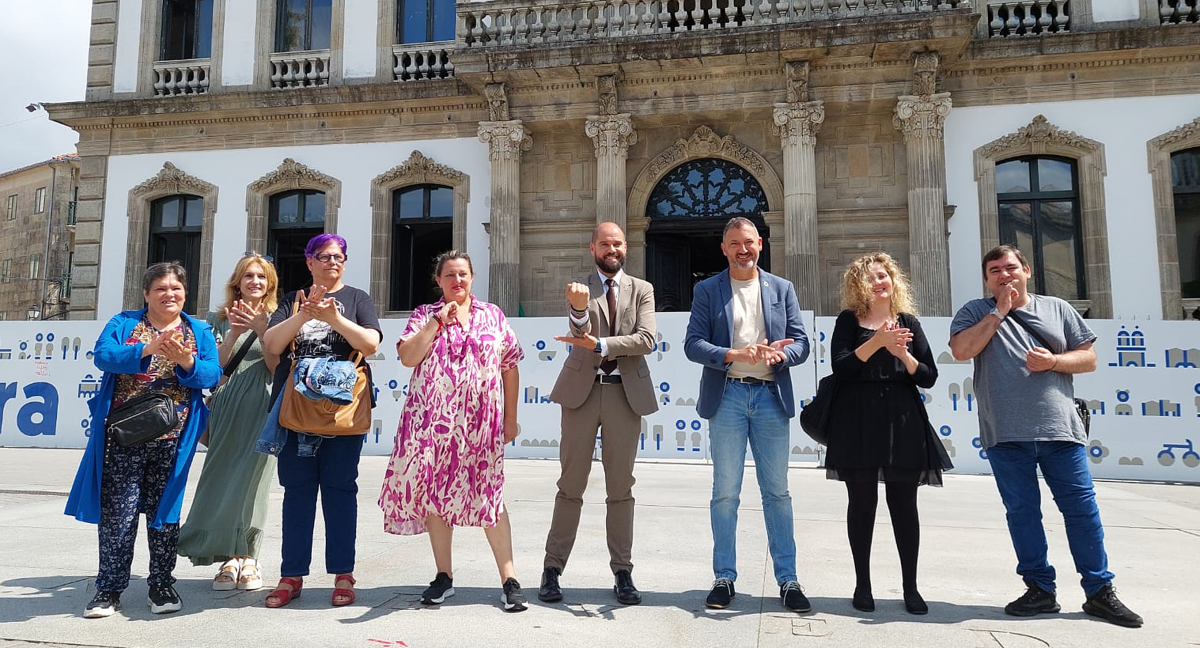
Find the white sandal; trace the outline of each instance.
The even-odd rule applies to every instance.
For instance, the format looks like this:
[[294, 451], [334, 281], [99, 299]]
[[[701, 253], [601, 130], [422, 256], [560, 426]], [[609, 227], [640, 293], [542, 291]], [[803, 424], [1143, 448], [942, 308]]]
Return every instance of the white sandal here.
[[213, 580], [212, 589], [216, 591], [228, 591], [237, 589], [242, 565], [241, 559], [235, 557], [228, 560], [222, 564]]
[[237, 589], [249, 591], [260, 589], [263, 585], [261, 574], [257, 561], [247, 556], [243, 561], [237, 583]]

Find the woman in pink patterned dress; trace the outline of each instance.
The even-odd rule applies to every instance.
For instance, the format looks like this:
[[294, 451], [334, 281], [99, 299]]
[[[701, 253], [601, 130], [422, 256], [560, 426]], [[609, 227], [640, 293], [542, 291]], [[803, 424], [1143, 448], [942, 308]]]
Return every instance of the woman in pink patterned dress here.
[[404, 366], [415, 367], [397, 433], [394, 450], [379, 500], [387, 533], [410, 536], [428, 531], [438, 574], [422, 595], [422, 604], [438, 604], [453, 595], [452, 532], [455, 526], [483, 526], [499, 569], [503, 592], [501, 599], [505, 611], [523, 611], [528, 603], [515, 576], [510, 523], [503, 499], [503, 446], [517, 437], [518, 363], [524, 354], [500, 307], [471, 297], [473, 269], [468, 255], [453, 250], [438, 256], [434, 278], [444, 294], [441, 301], [417, 307], [396, 347]]

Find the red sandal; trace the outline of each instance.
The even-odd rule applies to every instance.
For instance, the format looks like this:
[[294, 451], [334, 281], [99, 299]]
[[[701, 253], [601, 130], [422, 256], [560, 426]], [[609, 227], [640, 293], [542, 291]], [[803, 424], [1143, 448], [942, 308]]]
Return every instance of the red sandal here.
[[[285, 577], [281, 577], [279, 583], [274, 590], [267, 595], [266, 608], [279, 608], [288, 604], [292, 600], [301, 597], [303, 583], [301, 578]], [[270, 600], [273, 596], [276, 600], [274, 603]], [[285, 584], [290, 589], [284, 588]]]
[[[353, 588], [356, 582], [352, 574], [347, 573], [335, 575], [335, 587], [333, 590], [331, 598], [331, 604], [336, 607], [346, 606], [354, 603], [356, 599], [356, 594]], [[338, 583], [344, 581], [349, 582], [351, 587], [347, 588], [336, 587]]]

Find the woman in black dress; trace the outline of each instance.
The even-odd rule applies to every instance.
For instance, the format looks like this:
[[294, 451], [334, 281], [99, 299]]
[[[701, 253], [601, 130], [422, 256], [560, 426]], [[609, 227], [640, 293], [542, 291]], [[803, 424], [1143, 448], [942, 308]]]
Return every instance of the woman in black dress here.
[[916, 501], [917, 487], [922, 484], [941, 485], [941, 466], [928, 431], [927, 416], [917, 388], [932, 388], [938, 373], [927, 341], [915, 315], [907, 280], [889, 254], [875, 253], [855, 259], [845, 271], [842, 298], [844, 309], [837, 319], [831, 342], [832, 366], [838, 385], [830, 411], [828, 453], [826, 459], [827, 477], [845, 482], [848, 495], [847, 529], [856, 575], [856, 586], [852, 603], [860, 611], [875, 610], [870, 577], [870, 555], [878, 496], [878, 481], [883, 481], [901, 565], [905, 608], [911, 614], [925, 614], [929, 609], [917, 589], [916, 578], [920, 531]]

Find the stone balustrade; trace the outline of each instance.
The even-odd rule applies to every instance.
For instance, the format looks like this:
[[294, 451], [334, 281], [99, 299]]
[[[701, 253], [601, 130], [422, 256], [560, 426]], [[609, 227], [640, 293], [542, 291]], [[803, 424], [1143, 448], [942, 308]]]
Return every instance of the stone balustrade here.
[[1037, 36], [1054, 33], [1065, 33], [1070, 31], [1070, 0], [988, 0], [986, 18], [987, 34], [988, 38]]
[[487, 2], [459, 3], [457, 10], [459, 44], [468, 48], [499, 46], [570, 43], [601, 39], [696, 31], [729, 29], [943, 11], [970, 6], [970, 0], [607, 0], [564, 2], [541, 0], [500, 0]]
[[330, 50], [316, 50], [272, 53], [270, 57], [271, 69], [271, 87], [275, 89], [305, 87], [315, 87], [328, 85], [330, 73]]
[[1158, 0], [1161, 24], [1171, 24], [1194, 23], [1200, 22], [1200, 0]]
[[401, 44], [393, 45], [393, 80], [404, 82], [420, 80], [450, 78], [454, 76], [454, 66], [450, 59], [450, 54], [456, 45], [452, 40], [439, 42], [412, 44]]
[[187, 60], [155, 62], [152, 67], [154, 76], [153, 88], [156, 96], [169, 96], [202, 94], [207, 92], [209, 88], [210, 68], [210, 59], [193, 59]]

